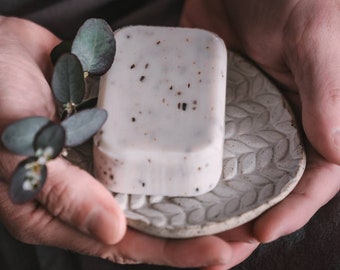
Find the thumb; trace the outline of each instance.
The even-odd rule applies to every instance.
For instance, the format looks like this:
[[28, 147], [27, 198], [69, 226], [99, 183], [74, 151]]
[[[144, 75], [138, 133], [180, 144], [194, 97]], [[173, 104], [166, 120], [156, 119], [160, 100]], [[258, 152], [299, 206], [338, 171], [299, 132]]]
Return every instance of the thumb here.
[[107, 244], [114, 244], [121, 240], [126, 230], [126, 223], [124, 215], [122, 211], [110, 192], [100, 183], [85, 171], [71, 164], [60, 158], [49, 162], [48, 167], [48, 178], [43, 188], [37, 198], [50, 213], [79, 230], [97, 238]]
[[[39, 193], [36, 199], [40, 204], [39, 206], [48, 212], [51, 220], [58, 220], [72, 227], [79, 232], [83, 232], [92, 237], [97, 239], [106, 244], [114, 244], [121, 240], [125, 233], [126, 227], [125, 217], [122, 211], [112, 195], [104, 186], [85, 171], [73, 165], [61, 158], [57, 158], [48, 162], [48, 177], [42, 189]], [[7, 181], [15, 168], [19, 161], [19, 157], [12, 154], [7, 151], [0, 151], [0, 177]], [[7, 210], [13, 206], [6, 206]], [[37, 219], [33, 215], [30, 219]], [[38, 223], [44, 223], [41, 219]], [[25, 226], [30, 226], [27, 222]]]
[[340, 24], [340, 19], [331, 17], [329, 21], [324, 23], [317, 20], [315, 23], [311, 23], [304, 32], [298, 44], [295, 48], [293, 60], [290, 64], [300, 93], [302, 109], [302, 123], [306, 134], [313, 147], [328, 160], [335, 163], [340, 164], [340, 70], [340, 52], [337, 46], [340, 42], [340, 31], [338, 31]]

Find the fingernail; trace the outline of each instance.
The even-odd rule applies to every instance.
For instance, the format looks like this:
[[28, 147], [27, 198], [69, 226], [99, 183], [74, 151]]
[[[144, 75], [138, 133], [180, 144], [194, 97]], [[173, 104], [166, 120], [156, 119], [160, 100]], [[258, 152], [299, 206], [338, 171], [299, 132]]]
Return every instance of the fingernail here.
[[251, 238], [249, 239], [248, 239], [247, 243], [252, 244], [257, 244], [260, 242], [255, 238]]

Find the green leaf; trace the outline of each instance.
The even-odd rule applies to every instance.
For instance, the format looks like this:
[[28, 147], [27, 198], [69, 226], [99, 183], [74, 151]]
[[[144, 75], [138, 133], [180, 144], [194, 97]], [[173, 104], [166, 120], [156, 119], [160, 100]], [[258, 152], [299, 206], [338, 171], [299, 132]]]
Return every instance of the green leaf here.
[[31, 157], [20, 162], [11, 178], [9, 193], [11, 200], [15, 203], [19, 204], [27, 202], [33, 199], [39, 192], [42, 188], [46, 180], [47, 176], [47, 166], [38, 164], [36, 158]]
[[84, 71], [94, 75], [101, 75], [105, 73], [111, 66], [113, 62], [114, 57], [116, 48], [116, 44], [113, 32], [109, 25], [102, 19], [95, 19], [88, 19], [79, 29], [73, 42], [71, 52], [76, 55], [79, 59], [83, 67]]
[[36, 156], [43, 156], [46, 151], [46, 159], [50, 159], [54, 158], [58, 156], [62, 150], [65, 144], [65, 140], [66, 136], [65, 129], [61, 125], [51, 122], [42, 128], [37, 134], [35, 138], [33, 143]]
[[51, 52], [50, 56], [52, 61], [53, 65], [55, 65], [57, 61], [60, 57], [61, 55], [65, 53], [69, 53], [71, 52], [72, 42], [71, 40], [66, 40], [61, 42], [56, 46], [55, 46]]
[[77, 57], [72, 54], [63, 54], [56, 63], [51, 83], [53, 92], [55, 97], [59, 103], [65, 104], [65, 105], [69, 103], [73, 104], [77, 104], [81, 102], [84, 96], [85, 92], [85, 83], [84, 76], [81, 64]]
[[34, 117], [29, 117], [15, 122], [8, 126], [2, 134], [1, 139], [6, 148], [11, 151], [17, 154], [27, 156], [33, 156], [35, 152], [33, 145], [34, 139], [38, 131], [44, 126], [50, 122], [48, 118], [38, 116]]
[[65, 128], [66, 132], [66, 141], [65, 145], [70, 147], [79, 145], [85, 142], [93, 136], [101, 127], [105, 122], [107, 118], [107, 112], [102, 109], [93, 108], [93, 109], [84, 110], [80, 112], [73, 115], [62, 122], [61, 125]]

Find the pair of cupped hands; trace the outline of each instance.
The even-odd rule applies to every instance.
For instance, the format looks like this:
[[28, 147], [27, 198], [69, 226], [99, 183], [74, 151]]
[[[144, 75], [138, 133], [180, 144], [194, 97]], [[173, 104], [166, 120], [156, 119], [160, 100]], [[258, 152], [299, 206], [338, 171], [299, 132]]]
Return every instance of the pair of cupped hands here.
[[[49, 163], [49, 178], [36, 200], [22, 205], [14, 205], [8, 197], [8, 180], [20, 158], [0, 147], [0, 219], [14, 237], [24, 242], [54, 246], [104, 258], [120, 263], [145, 263], [183, 267], [200, 267], [206, 270], [218, 270], [227, 269], [241, 262], [251, 254], [259, 244], [273, 241], [302, 227], [326, 203], [339, 192], [340, 184], [340, 58], [340, 1], [296, 0], [274, 1], [188, 0], [184, 6], [181, 22], [182, 26], [205, 28], [217, 33], [225, 40], [228, 49], [236, 51], [250, 58], [274, 80], [291, 104], [303, 134], [307, 155], [307, 167], [298, 185], [288, 197], [253, 221], [234, 229], [215, 235], [185, 240], [158, 239], [127, 228], [125, 218], [111, 194], [88, 173], [60, 158]], [[0, 25], [0, 132], [13, 121], [32, 115], [42, 115], [53, 119], [57, 117], [49, 84], [52, 68], [49, 56], [51, 49], [61, 41], [44, 28], [25, 20], [1, 17]]]

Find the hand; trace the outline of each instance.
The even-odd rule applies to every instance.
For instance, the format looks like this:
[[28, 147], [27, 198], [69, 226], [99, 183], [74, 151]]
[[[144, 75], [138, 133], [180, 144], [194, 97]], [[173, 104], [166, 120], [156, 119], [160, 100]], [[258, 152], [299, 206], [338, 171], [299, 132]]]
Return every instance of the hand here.
[[340, 43], [340, 19], [339, 15], [340, 1], [296, 0], [276, 1], [266, 0], [262, 1], [250, 0], [245, 1], [223, 0], [202, 1], [192, 0], [187, 0], [181, 22], [183, 26], [204, 28], [219, 34], [225, 41], [228, 48], [250, 57], [277, 84], [291, 104], [298, 120], [305, 134], [305, 143], [307, 155], [307, 167], [303, 176], [298, 185], [287, 198], [250, 224], [253, 236], [261, 242], [269, 242], [298, 229], [308, 222], [315, 212], [331, 199], [340, 190], [340, 119], [339, 115], [340, 105], [340, 53], [338, 47]]
[[[14, 205], [8, 197], [8, 183], [10, 176], [18, 162], [20, 158], [6, 151], [0, 144], [0, 219], [12, 235], [21, 241], [28, 243], [53, 246], [71, 250], [81, 253], [101, 257], [120, 263], [146, 263], [184, 267], [196, 267], [220, 264], [236, 264], [256, 248], [257, 243], [251, 244], [228, 243], [216, 236], [210, 236], [187, 240], [168, 240], [151, 237], [126, 228], [125, 218], [111, 194], [102, 185], [86, 172], [72, 165], [61, 158], [48, 162], [48, 178], [42, 190], [34, 201], [21, 205]], [[0, 17], [0, 87], [1, 91], [0, 100], [0, 133], [9, 124], [14, 121], [28, 116], [39, 115], [55, 119], [55, 107], [48, 82], [50, 78], [52, 68], [49, 59], [49, 54], [51, 50], [59, 41], [56, 37], [45, 29], [28, 21], [12, 18]]]

